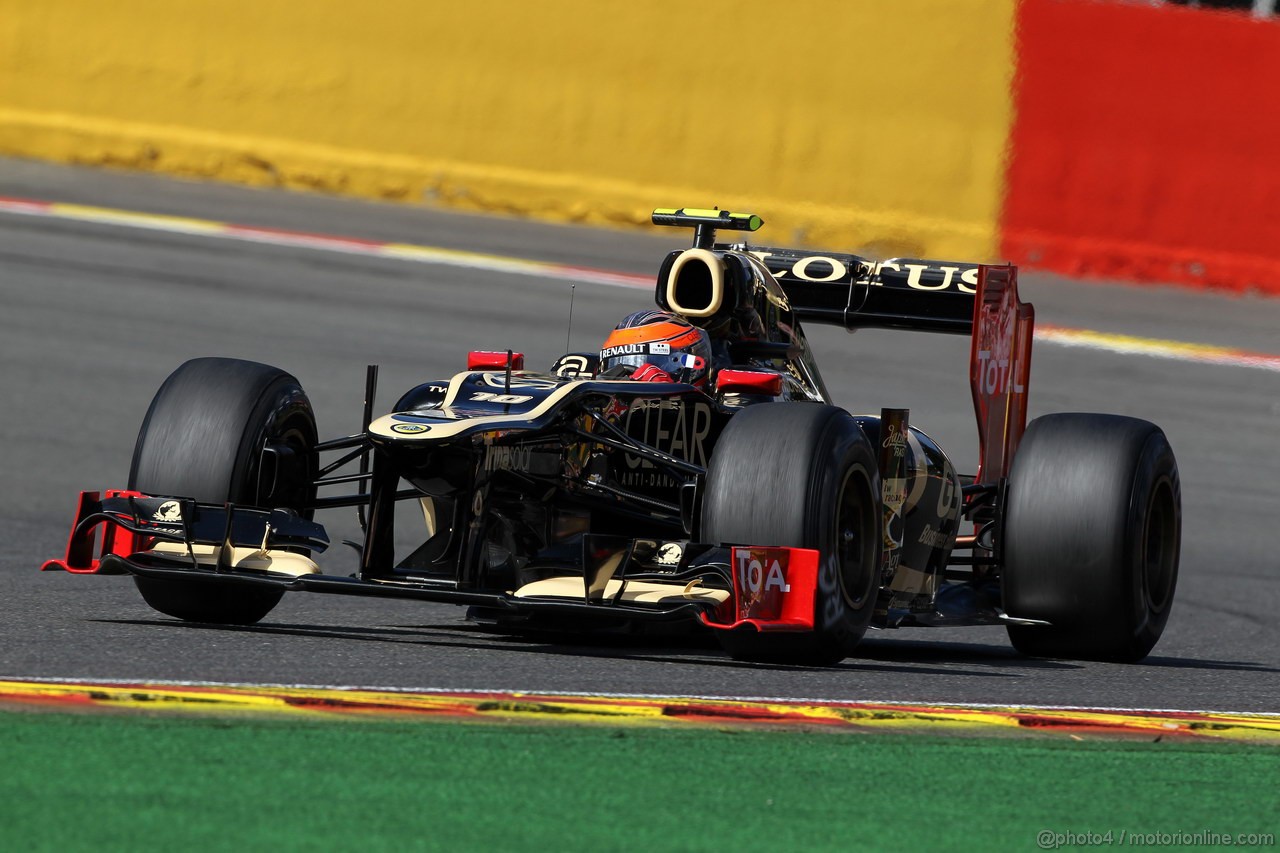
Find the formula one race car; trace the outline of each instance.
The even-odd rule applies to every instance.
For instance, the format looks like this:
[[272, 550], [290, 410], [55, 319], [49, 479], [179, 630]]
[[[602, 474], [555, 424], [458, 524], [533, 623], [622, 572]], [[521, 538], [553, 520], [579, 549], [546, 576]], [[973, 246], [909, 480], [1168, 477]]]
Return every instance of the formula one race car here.
[[[77, 573], [130, 573], [149, 606], [178, 619], [249, 625], [265, 617], [288, 590], [418, 599], [469, 605], [473, 617], [518, 628], [682, 620], [711, 628], [734, 657], [824, 663], [848, 656], [868, 627], [1005, 624], [1014, 647], [1029, 655], [1131, 661], [1147, 656], [1166, 625], [1175, 588], [1180, 544], [1180, 490], [1175, 457], [1161, 429], [1143, 420], [1100, 414], [1050, 414], [1024, 426], [1034, 312], [1018, 298], [1015, 267], [902, 259], [874, 262], [855, 255], [715, 243], [715, 230], [756, 231], [760, 217], [714, 210], [660, 210], [655, 224], [694, 227], [694, 246], [664, 259], [657, 277], [657, 308], [627, 318], [597, 353], [569, 353], [545, 373], [526, 370], [519, 352], [471, 352], [464, 372], [410, 389], [386, 416], [373, 417], [377, 367], [369, 367], [362, 433], [319, 443], [310, 401], [293, 375], [267, 365], [224, 358], [199, 358], [181, 365], [158, 390], [139, 432], [127, 490], [82, 493], [65, 558], [44, 565]], [[831, 404], [800, 322], [971, 334], [970, 380], [978, 418], [980, 463], [974, 476], [958, 476], [948, 456], [898, 408], [854, 416]], [[355, 506], [365, 533], [353, 576], [325, 575], [311, 557], [329, 543], [314, 511]], [[405, 500], [421, 507], [420, 545], [396, 554], [396, 504]], [[326, 496], [338, 484], [356, 493]]]

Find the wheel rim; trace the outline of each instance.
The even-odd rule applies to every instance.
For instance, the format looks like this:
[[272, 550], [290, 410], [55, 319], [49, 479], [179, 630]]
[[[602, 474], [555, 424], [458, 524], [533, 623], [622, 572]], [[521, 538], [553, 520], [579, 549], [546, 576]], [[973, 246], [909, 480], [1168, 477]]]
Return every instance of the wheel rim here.
[[1166, 607], [1172, 594], [1178, 547], [1177, 513], [1172, 483], [1168, 478], [1162, 478], [1153, 489], [1149, 502], [1143, 540], [1142, 561], [1142, 574], [1147, 606], [1151, 612], [1160, 612]]
[[874, 524], [876, 510], [871, 494], [870, 480], [862, 467], [854, 467], [846, 473], [841, 489], [835, 517], [836, 551], [838, 561], [841, 592], [847, 604], [854, 609], [859, 609], [866, 605], [869, 596], [865, 591], [870, 588], [872, 573], [876, 572]]

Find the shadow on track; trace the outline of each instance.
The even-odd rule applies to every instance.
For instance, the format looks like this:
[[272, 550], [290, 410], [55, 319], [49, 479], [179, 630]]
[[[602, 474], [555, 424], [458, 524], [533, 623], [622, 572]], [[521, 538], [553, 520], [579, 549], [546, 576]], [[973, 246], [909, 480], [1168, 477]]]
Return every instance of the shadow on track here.
[[1280, 673], [1280, 668], [1271, 667], [1261, 664], [1242, 661], [1227, 661], [1173, 657], [1166, 657], [1150, 656], [1140, 663], [1144, 666], [1163, 667], [1178, 669], [1192, 669], [1215, 670], [1267, 673]]
[[[546, 655], [786, 672], [879, 672], [897, 674], [965, 676], [980, 678], [1019, 678], [1018, 673], [973, 669], [932, 667], [918, 664], [951, 662], [945, 646], [932, 646], [936, 654], [931, 658], [921, 653], [901, 659], [909, 665], [886, 665], [869, 661], [894, 659], [886, 655], [853, 657], [834, 667], [803, 666], [735, 661], [729, 658], [710, 637], [642, 637], [614, 634], [528, 634], [496, 633], [491, 627], [464, 624], [373, 627], [327, 626], [261, 623], [249, 627], [162, 620], [99, 619], [94, 622], [193, 631], [216, 631], [253, 635], [271, 635], [415, 645], [481, 651], [506, 652]], [[1040, 670], [1077, 668], [1075, 664], [1009, 656], [999, 658], [999, 665]], [[988, 651], [989, 662], [974, 656], [974, 660], [994, 667], [996, 656]]]
[[[929, 663], [957, 663], [1005, 667], [1015, 666], [1054, 669], [1080, 669], [1085, 665], [1072, 661], [1023, 657], [1011, 647], [1004, 648], [990, 645], [948, 643], [930, 643], [918, 641], [874, 640], [865, 642], [858, 647], [858, 659], [903, 663], [917, 661]], [[1280, 669], [1245, 661], [1230, 661], [1176, 657], [1150, 656], [1136, 664], [1111, 664], [1092, 662], [1092, 666], [1154, 667], [1176, 669], [1193, 669], [1272, 673], [1278, 673]]]

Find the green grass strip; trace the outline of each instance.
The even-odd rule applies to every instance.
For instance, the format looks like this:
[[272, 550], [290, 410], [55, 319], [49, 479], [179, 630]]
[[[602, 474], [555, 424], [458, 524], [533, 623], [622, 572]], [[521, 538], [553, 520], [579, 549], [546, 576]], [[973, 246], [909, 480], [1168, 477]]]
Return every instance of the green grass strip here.
[[1280, 778], [1280, 750], [1246, 745], [1121, 740], [1089, 741], [1019, 737], [989, 738], [839, 734], [827, 732], [437, 723], [294, 721], [48, 713], [2, 713], [0, 717], [0, 835], [7, 850], [591, 850], [1036, 850], [1038, 833], [1259, 833], [1280, 830], [1275, 782]]

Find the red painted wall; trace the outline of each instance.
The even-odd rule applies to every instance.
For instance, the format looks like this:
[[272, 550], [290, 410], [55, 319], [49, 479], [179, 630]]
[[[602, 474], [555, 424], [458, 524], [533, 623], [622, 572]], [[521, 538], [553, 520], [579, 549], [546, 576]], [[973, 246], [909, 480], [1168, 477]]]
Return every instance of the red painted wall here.
[[1017, 18], [1018, 63], [1002, 225], [1002, 252], [1014, 262], [1076, 275], [1194, 284], [1242, 291], [1256, 289], [1280, 295], [1280, 20], [1257, 21], [1245, 14], [1170, 6], [1155, 7], [1094, 0], [1020, 0]]

